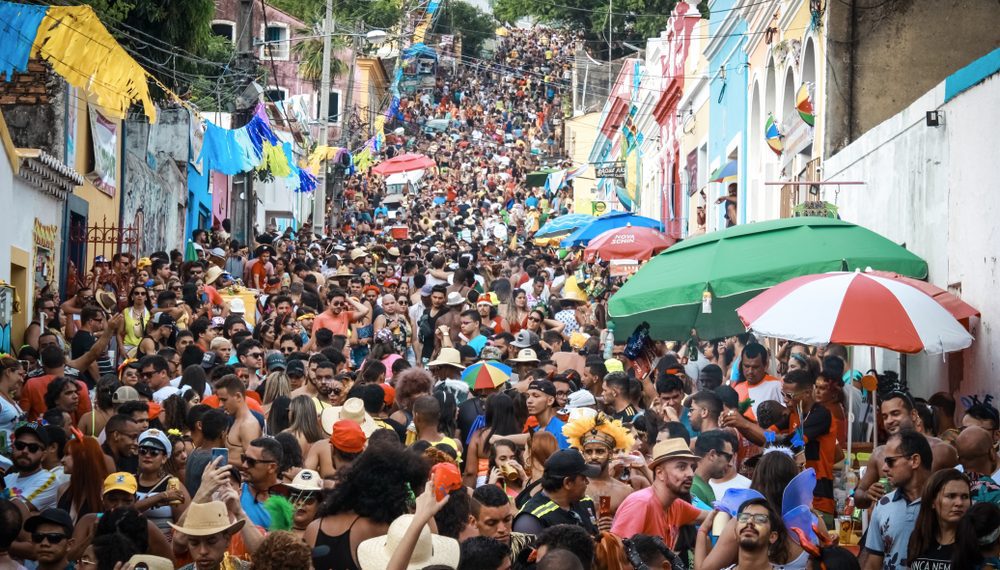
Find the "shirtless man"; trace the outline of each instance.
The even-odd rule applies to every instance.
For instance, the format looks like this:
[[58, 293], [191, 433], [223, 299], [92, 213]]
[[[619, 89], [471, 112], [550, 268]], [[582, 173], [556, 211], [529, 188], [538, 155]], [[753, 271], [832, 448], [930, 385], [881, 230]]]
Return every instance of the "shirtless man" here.
[[632, 486], [611, 477], [610, 466], [613, 455], [613, 440], [601, 435], [592, 438], [589, 434], [583, 438], [583, 456], [589, 464], [599, 466], [601, 470], [597, 477], [591, 478], [587, 490], [587, 494], [599, 508], [600, 515], [600, 497], [606, 496], [610, 498], [610, 512], [604, 516], [599, 516], [598, 525], [602, 530], [609, 530], [611, 521], [620, 504], [633, 490]]
[[[880, 410], [885, 428], [890, 437], [903, 429], [919, 428], [921, 424], [913, 402], [909, 395], [901, 392], [893, 392], [880, 402]], [[855, 491], [855, 504], [860, 508], [866, 508], [874, 504], [884, 495], [886, 491], [879, 481], [881, 475], [885, 446], [881, 445], [874, 450], [869, 460], [867, 468]], [[924, 433], [931, 445], [933, 456], [932, 472], [953, 467], [959, 462], [955, 448], [939, 439]]]
[[216, 394], [225, 412], [233, 418], [233, 422], [229, 430], [226, 440], [226, 446], [229, 451], [229, 464], [239, 468], [243, 465], [242, 457], [251, 442], [262, 436], [262, 430], [260, 425], [249, 409], [246, 402], [246, 387], [236, 375], [225, 375], [216, 383]]

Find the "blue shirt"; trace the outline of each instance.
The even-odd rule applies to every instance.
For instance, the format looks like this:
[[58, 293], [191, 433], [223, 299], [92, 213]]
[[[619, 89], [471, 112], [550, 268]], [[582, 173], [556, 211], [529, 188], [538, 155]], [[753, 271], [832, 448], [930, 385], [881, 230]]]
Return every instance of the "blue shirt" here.
[[487, 337], [481, 334], [468, 341], [466, 344], [475, 350], [476, 354], [479, 355], [481, 351], [486, 345], [488, 341]]
[[559, 417], [553, 416], [547, 425], [541, 430], [550, 433], [556, 438], [559, 449], [568, 449], [570, 446], [566, 437], [563, 433], [563, 428], [565, 424]]
[[883, 556], [882, 570], [908, 570], [907, 554], [909, 537], [913, 533], [917, 516], [920, 510], [921, 502], [919, 497], [912, 502], [907, 502], [904, 495], [899, 488], [879, 500], [872, 513], [864, 547], [872, 553]]
[[269, 528], [271, 521], [271, 515], [264, 507], [264, 503], [257, 501], [254, 494], [250, 489], [248, 483], [243, 483], [241, 489], [240, 503], [243, 510], [252, 523], [257, 526], [265, 529]]

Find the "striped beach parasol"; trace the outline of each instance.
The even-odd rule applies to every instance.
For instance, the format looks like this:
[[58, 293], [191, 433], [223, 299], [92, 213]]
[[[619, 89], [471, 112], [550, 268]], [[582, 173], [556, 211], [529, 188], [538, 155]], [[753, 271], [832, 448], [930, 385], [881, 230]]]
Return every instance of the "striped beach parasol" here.
[[468, 385], [471, 390], [496, 388], [502, 385], [509, 380], [512, 374], [512, 369], [508, 366], [499, 362], [490, 360], [475, 363], [464, 370], [462, 376], [462, 380]]

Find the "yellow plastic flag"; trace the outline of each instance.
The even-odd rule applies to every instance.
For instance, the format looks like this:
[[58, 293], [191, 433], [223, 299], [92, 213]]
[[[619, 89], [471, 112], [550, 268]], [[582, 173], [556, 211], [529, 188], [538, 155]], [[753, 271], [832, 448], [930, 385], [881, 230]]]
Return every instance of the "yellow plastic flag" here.
[[353, 161], [355, 166], [358, 170], [363, 171], [367, 170], [373, 164], [373, 157], [370, 148], [366, 147], [361, 151], [353, 156]]
[[149, 93], [146, 72], [116, 41], [105, 28], [89, 5], [75, 6], [50, 6], [39, 28], [32, 50], [33, 57], [40, 55], [51, 64], [54, 70], [72, 85], [82, 89], [95, 98], [96, 103], [114, 117], [124, 119], [128, 109], [133, 102], [141, 102], [145, 112], [151, 123], [156, 121], [156, 110]]
[[327, 160], [325, 161], [333, 160], [341, 149], [341, 147], [324, 146], [320, 145], [315, 148], [308, 158], [308, 165], [311, 171], [315, 173], [321, 171], [322, 161]]
[[257, 168], [257, 170], [269, 169], [272, 175], [276, 178], [284, 178], [291, 175], [291, 170], [289, 164], [289, 159], [286, 155], [283, 148], [278, 146], [273, 146], [269, 141], [265, 140], [263, 144], [263, 155], [261, 164]]

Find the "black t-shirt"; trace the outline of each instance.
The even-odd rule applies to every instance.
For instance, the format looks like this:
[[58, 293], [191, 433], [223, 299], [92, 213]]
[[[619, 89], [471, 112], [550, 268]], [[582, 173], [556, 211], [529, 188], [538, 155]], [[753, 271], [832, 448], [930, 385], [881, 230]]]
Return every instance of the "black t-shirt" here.
[[[78, 330], [72, 339], [71, 348], [71, 358], [75, 359], [84, 356], [96, 343], [96, 338], [91, 332], [84, 330]], [[100, 375], [110, 374], [114, 374], [114, 367], [106, 350], [96, 361]], [[93, 388], [97, 380], [90, 375], [86, 368], [80, 371], [80, 379], [84, 381], [89, 388]]]
[[942, 545], [934, 544], [914, 560], [908, 562], [910, 570], [950, 570], [953, 550], [953, 544]]

